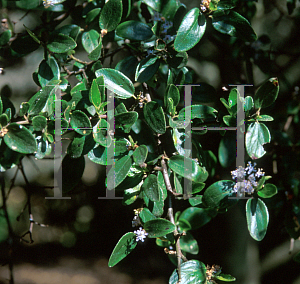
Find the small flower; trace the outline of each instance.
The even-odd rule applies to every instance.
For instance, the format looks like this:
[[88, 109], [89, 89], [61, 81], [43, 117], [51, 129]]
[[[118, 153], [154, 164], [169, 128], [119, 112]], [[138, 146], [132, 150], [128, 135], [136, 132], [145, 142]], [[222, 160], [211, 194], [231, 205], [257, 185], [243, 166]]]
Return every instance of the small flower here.
[[43, 0], [43, 4], [45, 8], [49, 8], [50, 6], [54, 6], [53, 0]]
[[133, 232], [136, 234], [136, 241], [140, 241], [144, 242], [144, 240], [148, 234], [144, 229], [143, 230], [141, 226], [139, 229], [139, 230]]
[[247, 168], [246, 166], [245, 171], [248, 171], [247, 175], [248, 174], [249, 175], [253, 172], [254, 172], [258, 171], [255, 169], [256, 163], [254, 163], [253, 167], [251, 162], [250, 161], [247, 165]]
[[134, 217], [132, 223], [132, 227], [138, 227], [136, 226], [141, 225], [140, 219], [138, 215], [137, 215], [135, 216]]
[[245, 171], [243, 167], [239, 166], [240, 167], [236, 170], [231, 172], [232, 178], [235, 179], [244, 179], [245, 174], [246, 175]]
[[154, 12], [153, 19], [155, 21], [161, 21], [161, 19], [162, 15], [158, 12]]
[[152, 55], [154, 54], [154, 50], [152, 50], [148, 49], [147, 52], [147, 56]]
[[256, 177], [259, 178], [263, 176], [264, 176], [265, 173], [261, 171], [263, 170], [259, 168], [257, 172], [255, 174]]

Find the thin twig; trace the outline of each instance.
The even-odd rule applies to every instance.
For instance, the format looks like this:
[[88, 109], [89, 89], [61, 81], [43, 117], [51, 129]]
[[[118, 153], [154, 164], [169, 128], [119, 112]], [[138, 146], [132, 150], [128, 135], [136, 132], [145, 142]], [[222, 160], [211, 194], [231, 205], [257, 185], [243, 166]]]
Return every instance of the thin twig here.
[[175, 196], [182, 195], [179, 193], [175, 193], [177, 192], [173, 191], [170, 181], [167, 169], [166, 163], [164, 159], [161, 159], [161, 163], [162, 171], [163, 175], [167, 190], [169, 191]]

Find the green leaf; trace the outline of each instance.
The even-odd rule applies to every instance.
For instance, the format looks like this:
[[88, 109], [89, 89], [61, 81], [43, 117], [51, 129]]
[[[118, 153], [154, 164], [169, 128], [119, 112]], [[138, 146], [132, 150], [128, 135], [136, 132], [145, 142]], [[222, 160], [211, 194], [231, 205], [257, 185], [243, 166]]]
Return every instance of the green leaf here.
[[151, 28], [146, 24], [138, 21], [137, 21], [132, 20], [121, 23], [116, 29], [116, 34], [120, 37], [132, 40], [143, 41], [149, 39], [153, 36], [153, 32]]
[[265, 108], [271, 105], [277, 98], [279, 91], [279, 86], [278, 79], [276, 78], [272, 78], [259, 87], [254, 96], [254, 100], [255, 108]]
[[[223, 199], [228, 198], [228, 196], [231, 192], [235, 184], [235, 182], [227, 180], [223, 180], [216, 182], [207, 188], [204, 193], [202, 201], [205, 206], [212, 208], [219, 208], [221, 203]], [[227, 204], [230, 205], [230, 204], [231, 203]]]
[[108, 184], [107, 187], [108, 190], [111, 190], [118, 186], [126, 177], [128, 174], [132, 165], [132, 159], [130, 155], [127, 155], [116, 161], [114, 167], [112, 167], [109, 171], [107, 175], [107, 180], [111, 181], [115, 181], [113, 182]]
[[174, 224], [169, 221], [165, 219], [159, 218], [158, 218], [148, 221], [144, 224], [144, 228], [148, 234], [149, 239], [150, 238], [154, 238], [161, 237], [173, 232], [176, 228]]
[[124, 193], [122, 203], [124, 205], [128, 205], [132, 204], [137, 200], [140, 193], [141, 182], [139, 185], [133, 188], [129, 188], [124, 190]]
[[11, 45], [11, 49], [17, 53], [23, 55], [28, 54], [34, 51], [39, 48], [40, 45], [31, 37], [31, 36], [27, 35], [22, 37], [17, 37], [12, 43]]
[[8, 132], [4, 135], [4, 141], [9, 148], [14, 151], [25, 154], [29, 154], [34, 153], [37, 149], [37, 144], [35, 139], [31, 132], [25, 127], [16, 123], [10, 123], [6, 128]]
[[104, 29], [108, 31], [108, 32], [112, 31], [117, 27], [121, 20], [123, 9], [122, 4], [122, 0], [110, 0], [105, 3], [105, 4], [101, 11], [101, 12], [99, 20], [99, 25], [101, 29]]
[[262, 123], [254, 122], [249, 125], [249, 126], [246, 133], [246, 149], [248, 154], [251, 158], [252, 159], [257, 159], [262, 157], [266, 152], [263, 147], [264, 144], [269, 143], [271, 139], [269, 130], [266, 125]]
[[273, 184], [265, 184], [263, 188], [257, 192], [260, 197], [265, 198], [269, 198], [277, 194], [277, 187]]
[[72, 112], [70, 116], [71, 117], [70, 124], [73, 129], [78, 133], [82, 135], [89, 135], [92, 131], [92, 127], [91, 123], [89, 119], [85, 113], [79, 110], [76, 110]]
[[123, 259], [135, 248], [137, 244], [136, 240], [136, 236], [134, 233], [130, 232], [129, 232], [124, 235], [121, 238], [118, 242], [113, 251], [109, 259], [108, 266], [111, 267], [115, 266], [115, 265]]
[[222, 281], [227, 282], [231, 282], [236, 281], [236, 278], [228, 274], [221, 274], [223, 273], [220, 274], [212, 277], [214, 277], [214, 278], [219, 280]]
[[41, 86], [44, 87], [52, 80], [59, 80], [60, 78], [60, 68], [57, 63], [54, 57], [50, 56], [47, 60], [44, 60], [40, 63], [38, 71], [38, 79]]
[[111, 165], [113, 162], [113, 158], [112, 160], [108, 160], [107, 157], [107, 148], [104, 147], [100, 145], [96, 145], [96, 147], [89, 151], [88, 154], [88, 158], [93, 162], [97, 164], [104, 165]]
[[230, 10], [226, 11], [218, 11], [213, 13], [212, 18], [212, 24], [215, 29], [221, 33], [236, 37], [242, 40], [251, 42], [256, 40], [257, 36], [247, 19], [246, 19], [238, 13], [234, 11]]
[[34, 0], [30, 1], [26, 0], [19, 0], [21, 1], [16, 1], [16, 5], [17, 7], [22, 9], [31, 10], [36, 8], [40, 5], [40, 1], [38, 0]]
[[185, 113], [186, 111], [190, 111], [191, 115], [191, 119], [199, 118], [202, 119], [215, 118], [216, 116], [217, 115], [214, 113], [218, 111], [213, 108], [205, 105], [192, 105], [184, 108], [179, 111], [178, 118], [180, 120], [185, 120], [186, 113]]
[[81, 31], [79, 26], [74, 24], [68, 24], [70, 25], [65, 25], [55, 30], [54, 33], [58, 34], [62, 34], [68, 36], [72, 38], [76, 41], [78, 36]]
[[[185, 262], [180, 265], [181, 271], [181, 284], [185, 284], [194, 283], [201, 284], [201, 283], [205, 284], [207, 283], [206, 278], [206, 269], [205, 264], [197, 260], [190, 260]], [[169, 284], [177, 284], [179, 279], [178, 280], [178, 276], [177, 269], [175, 269], [172, 274], [169, 280]]]
[[236, 134], [231, 131], [229, 133], [227, 132], [225, 136], [221, 139], [221, 141], [219, 145], [218, 154], [219, 161], [222, 167], [226, 168], [230, 166], [236, 159]]
[[131, 79], [134, 80], [135, 71], [138, 64], [139, 63], [136, 57], [134, 56], [130, 56], [126, 57], [117, 63], [115, 70], [117, 70], [123, 73], [123, 74], [129, 78], [133, 78]]
[[251, 111], [254, 105], [254, 102], [252, 97], [251, 96], [247, 96], [245, 99], [244, 106], [244, 110], [245, 112], [250, 111]]
[[32, 121], [32, 124], [35, 131], [42, 131], [47, 125], [47, 121], [45, 117], [43, 116], [35, 116]]
[[180, 237], [180, 246], [183, 252], [184, 251], [193, 254], [198, 254], [199, 252], [199, 247], [197, 242], [189, 232], [186, 232], [186, 235]]
[[162, 172], [160, 170], [157, 175], [157, 181], [160, 192], [160, 200], [165, 200], [167, 197], [167, 191], [165, 183]]
[[153, 131], [160, 134], [164, 134], [166, 131], [166, 126], [165, 115], [164, 115], [162, 107], [156, 102], [155, 101], [151, 101], [146, 104], [143, 109], [144, 116], [147, 123]]
[[126, 129], [131, 127], [134, 124], [138, 118], [138, 113], [134, 111], [129, 111], [131, 112], [122, 113], [115, 115], [115, 127], [117, 128], [121, 128], [125, 131]]
[[144, 163], [147, 157], [148, 153], [148, 148], [144, 145], [142, 145], [138, 147], [134, 152], [132, 156], [133, 156], [133, 159], [136, 164], [141, 165]]
[[167, 91], [165, 97], [164, 96], [165, 102], [166, 107], [168, 103], [167, 102], [168, 98], [171, 98], [173, 101], [173, 105], [176, 107], [178, 104], [180, 100], [180, 94], [179, 90], [174, 84], [170, 84], [167, 89]]
[[150, 174], [145, 180], [142, 186], [142, 189], [143, 191], [151, 201], [159, 201], [160, 199], [159, 189], [158, 186], [157, 179], [156, 175], [152, 174]]
[[0, 115], [0, 130], [3, 126], [4, 128], [9, 122], [9, 120], [7, 114], [4, 113]]
[[40, 44], [40, 41], [34, 33], [24, 25], [23, 25], [30, 36], [39, 44]]
[[99, 108], [101, 104], [101, 95], [100, 91], [98, 87], [98, 84], [96, 79], [94, 79], [92, 83], [92, 85], [89, 94], [90, 101], [95, 107], [97, 112], [98, 110], [99, 112]]
[[128, 77], [127, 77], [122, 73], [116, 70], [108, 68], [104, 68], [100, 69], [95, 72], [97, 78], [98, 77], [103, 76], [105, 85], [108, 89], [115, 93], [116, 97], [118, 97], [122, 99], [126, 99], [132, 97], [134, 94], [135, 89], [132, 83]]
[[82, 35], [82, 44], [84, 48], [87, 52], [87, 53], [91, 53], [97, 46], [98, 48], [99, 43], [99, 39], [100, 35], [99, 34], [96, 30], [92, 29], [92, 30], [85, 32]]
[[189, 50], [195, 46], [200, 40], [204, 34], [206, 27], [206, 21], [205, 17], [198, 8], [193, 8], [186, 14], [181, 23], [174, 43], [174, 47], [176, 51], [181, 52]]
[[[214, 210], [208, 209], [207, 209], [195, 207], [189, 207], [182, 212], [178, 220], [181, 229], [185, 231], [190, 230], [194, 230], [199, 228], [203, 226], [209, 222], [212, 219]], [[184, 226], [189, 225], [186, 227]]]
[[177, 68], [179, 69], [185, 66], [187, 66], [186, 65], [188, 61], [188, 54], [185, 52], [176, 52], [175, 50], [171, 49], [167, 58], [167, 62], [169, 66], [173, 68]]
[[95, 61], [99, 59], [101, 55], [102, 49], [102, 41], [101, 37], [100, 37], [98, 46], [93, 50], [92, 50], [88, 56], [88, 57], [90, 60]]
[[85, 20], [86, 24], [89, 24], [100, 14], [101, 8], [96, 8], [92, 10], [87, 13]]
[[157, 219], [156, 218], [151, 212], [148, 208], [143, 208], [139, 215], [139, 217], [143, 224], [144, 223], [145, 223], [151, 220]]
[[150, 55], [142, 60], [138, 65], [136, 69], [135, 78], [135, 80], [142, 83], [143, 82], [145, 82], [149, 80], [154, 76], [158, 69], [160, 65], [160, 61], [158, 57], [153, 55]]
[[[196, 161], [193, 160], [189, 158], [184, 158], [186, 157], [179, 155], [175, 155], [177, 156], [173, 156], [168, 160], [168, 164], [171, 169], [176, 173], [184, 177], [197, 183], [203, 182], [207, 179], [208, 175], [208, 174], [205, 168], [199, 166]], [[190, 170], [189, 172], [189, 168], [190, 166]]]
[[82, 154], [85, 141], [85, 136], [80, 136], [82, 135], [77, 134], [77, 137], [75, 136], [71, 143], [69, 145], [67, 150], [67, 154], [72, 158], [79, 158]]
[[48, 141], [45, 134], [45, 136], [40, 136], [36, 138], [37, 144], [37, 150], [35, 154], [35, 158], [38, 159], [42, 159], [47, 155], [51, 154], [52, 149], [51, 145]]
[[151, 0], [143, 0], [141, 1], [150, 7], [154, 10], [156, 11], [160, 11], [161, 9], [161, 1]]
[[250, 234], [252, 238], [258, 241], [261, 241], [264, 237], [266, 233], [269, 220], [269, 215], [268, 210], [264, 202], [260, 199], [252, 199], [254, 198], [247, 200], [246, 207], [246, 213], [248, 229]]
[[2, 46], [8, 43], [10, 39], [12, 34], [11, 35], [11, 30], [8, 30], [4, 31], [2, 34], [1, 32], [0, 39], [0, 45]]
[[[3, 105], [2, 100], [0, 95], [0, 114], [2, 114], [3, 110]], [[21, 104], [21, 106], [22, 106], [22, 105]]]
[[102, 146], [107, 147], [108, 147], [111, 145], [112, 139], [110, 135], [108, 133], [109, 129], [109, 125], [107, 121], [105, 119], [101, 119], [93, 128], [93, 135], [94, 141]]
[[57, 53], [64, 53], [75, 48], [77, 45], [75, 41], [71, 37], [61, 34], [53, 34], [50, 38], [47, 44], [47, 48], [52, 52]]

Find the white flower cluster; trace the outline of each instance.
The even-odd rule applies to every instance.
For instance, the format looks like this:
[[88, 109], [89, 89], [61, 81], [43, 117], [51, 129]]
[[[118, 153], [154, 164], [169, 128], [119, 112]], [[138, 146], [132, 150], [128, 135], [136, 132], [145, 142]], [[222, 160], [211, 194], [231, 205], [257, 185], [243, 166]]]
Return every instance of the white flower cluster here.
[[50, 6], [54, 6], [54, 4], [53, 0], [43, 0], [43, 4], [45, 8], [49, 8]]
[[258, 183], [256, 179], [258, 178], [258, 179], [262, 177], [265, 173], [260, 169], [256, 170], [258, 169], [255, 168], [256, 164], [255, 162], [253, 166], [251, 162], [249, 162], [246, 168], [241, 167], [241, 166], [236, 170], [231, 172], [232, 178], [236, 179], [236, 183], [234, 187], [233, 192], [238, 193], [245, 193], [252, 194], [254, 191], [254, 187], [257, 187]]
[[143, 230], [141, 226], [139, 229], [139, 230], [133, 232], [136, 234], [136, 241], [140, 241], [144, 242], [144, 240], [147, 236], [148, 234], [144, 229]]

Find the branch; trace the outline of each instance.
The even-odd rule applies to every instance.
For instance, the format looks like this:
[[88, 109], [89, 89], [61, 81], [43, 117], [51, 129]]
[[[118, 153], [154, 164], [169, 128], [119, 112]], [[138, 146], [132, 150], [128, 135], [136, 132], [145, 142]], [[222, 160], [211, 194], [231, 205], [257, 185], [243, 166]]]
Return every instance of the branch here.
[[166, 163], [164, 159], [162, 159], [161, 162], [162, 171], [163, 175], [167, 190], [169, 191], [175, 196], [182, 195], [179, 193], [175, 193], [177, 192], [173, 191], [170, 181], [167, 169]]

